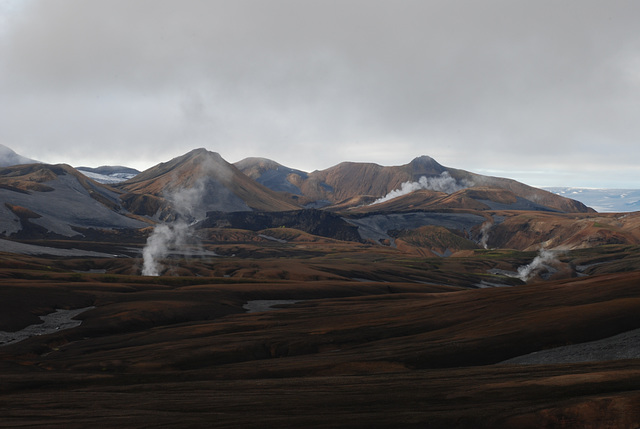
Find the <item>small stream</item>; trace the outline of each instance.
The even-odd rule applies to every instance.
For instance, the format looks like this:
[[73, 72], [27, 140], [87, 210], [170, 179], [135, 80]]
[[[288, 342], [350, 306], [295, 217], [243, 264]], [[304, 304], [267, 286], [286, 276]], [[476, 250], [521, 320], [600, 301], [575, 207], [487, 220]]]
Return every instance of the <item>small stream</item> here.
[[76, 316], [95, 307], [94, 306], [70, 310], [65, 310], [59, 309], [52, 313], [39, 317], [44, 323], [31, 325], [19, 331], [11, 332], [0, 331], [0, 347], [5, 346], [19, 342], [31, 337], [49, 334], [62, 330], [70, 329], [81, 325], [82, 321], [72, 319]]

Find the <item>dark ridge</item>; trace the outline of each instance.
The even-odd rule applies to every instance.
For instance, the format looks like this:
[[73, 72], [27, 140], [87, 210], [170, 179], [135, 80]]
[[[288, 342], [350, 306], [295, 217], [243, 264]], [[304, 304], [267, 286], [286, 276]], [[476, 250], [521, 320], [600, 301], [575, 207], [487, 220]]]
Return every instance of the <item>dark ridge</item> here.
[[362, 242], [357, 227], [349, 224], [340, 216], [330, 212], [313, 209], [294, 211], [272, 212], [207, 212], [207, 218], [198, 224], [198, 228], [234, 228], [255, 231], [266, 229], [283, 227], [297, 229], [310, 234], [345, 241]]
[[412, 171], [412, 176], [414, 180], [418, 180], [422, 176], [428, 176], [439, 175], [447, 170], [447, 169], [432, 158], [428, 156], [423, 155], [412, 160], [409, 165]]

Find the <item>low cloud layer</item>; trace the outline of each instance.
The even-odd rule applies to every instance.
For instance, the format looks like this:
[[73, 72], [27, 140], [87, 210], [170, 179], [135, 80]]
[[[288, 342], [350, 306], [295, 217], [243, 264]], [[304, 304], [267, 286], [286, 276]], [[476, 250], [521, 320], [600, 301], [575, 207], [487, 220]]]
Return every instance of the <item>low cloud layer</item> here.
[[640, 2], [587, 0], [522, 2], [506, 1], [386, 1], [208, 0], [114, 0], [102, 3], [77, 0], [0, 0], [0, 142], [29, 158], [80, 165], [122, 164], [143, 169], [198, 147], [207, 147], [233, 162], [248, 156], [263, 156], [308, 172], [348, 160], [400, 165], [425, 152], [447, 166], [516, 178], [533, 184], [587, 186], [639, 183], [640, 177], [636, 167], [639, 156], [640, 34], [637, 30]]

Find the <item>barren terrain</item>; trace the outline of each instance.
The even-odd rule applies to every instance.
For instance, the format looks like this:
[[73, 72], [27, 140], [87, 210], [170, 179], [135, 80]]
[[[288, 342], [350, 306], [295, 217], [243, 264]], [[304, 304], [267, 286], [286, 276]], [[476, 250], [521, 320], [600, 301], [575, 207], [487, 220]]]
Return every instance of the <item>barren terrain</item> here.
[[[139, 242], [102, 244], [102, 251], [129, 246], [132, 257], [117, 258], [36, 256], [4, 253], [0, 259], [0, 331], [19, 331], [58, 309], [94, 307], [78, 315], [82, 325], [0, 347], [0, 369], [3, 381], [0, 391], [1, 427], [171, 426], [184, 427], [421, 427], [449, 428], [636, 427], [640, 421], [640, 365], [637, 356], [611, 357], [588, 362], [520, 364], [502, 362], [535, 352], [605, 340], [613, 347], [625, 347], [607, 339], [639, 329], [640, 291], [639, 250], [631, 245], [569, 251], [558, 256], [554, 281], [535, 277], [528, 284], [503, 275], [531, 262], [537, 253], [500, 250], [474, 250], [449, 258], [412, 256], [397, 248], [325, 239], [285, 230], [236, 233], [234, 241], [204, 241], [203, 246], [221, 256], [167, 259], [168, 272], [182, 276], [139, 277]], [[265, 300], [281, 302], [276, 308], [247, 312]], [[503, 283], [504, 288], [473, 288], [481, 281]], [[41, 244], [63, 247], [60, 241]], [[65, 245], [80, 248], [80, 242]]]
[[94, 181], [68, 165], [34, 164], [0, 168], [0, 427], [139, 427], [588, 428], [640, 428], [640, 359], [637, 342], [640, 325], [640, 213], [598, 213], [576, 201], [513, 181], [448, 168], [425, 156], [395, 167], [349, 162], [308, 174], [265, 159], [249, 158], [232, 166], [217, 153], [197, 149], [111, 186]]

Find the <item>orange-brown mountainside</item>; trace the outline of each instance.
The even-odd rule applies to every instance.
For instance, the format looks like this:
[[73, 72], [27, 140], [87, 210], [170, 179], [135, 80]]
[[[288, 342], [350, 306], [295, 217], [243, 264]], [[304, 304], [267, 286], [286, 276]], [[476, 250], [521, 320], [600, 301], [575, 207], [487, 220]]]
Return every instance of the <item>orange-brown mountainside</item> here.
[[494, 209], [531, 210], [550, 211], [548, 207], [538, 205], [518, 197], [512, 192], [504, 189], [484, 187], [480, 188], [469, 188], [460, 190], [450, 194], [443, 192], [427, 190], [419, 190], [382, 202], [371, 201], [365, 204], [355, 205], [356, 201], [350, 206], [351, 200], [328, 207], [329, 210], [341, 209], [348, 213], [398, 212], [421, 210], [447, 210], [454, 209], [476, 211], [488, 211]]
[[594, 210], [575, 200], [557, 195], [551, 192], [530, 186], [511, 179], [481, 175], [457, 169], [449, 169], [450, 175], [460, 181], [466, 180], [473, 184], [473, 187], [481, 187], [500, 188], [511, 192], [517, 196], [537, 204], [568, 213], [581, 212], [581, 213], [594, 212]]
[[498, 248], [509, 248], [523, 250], [535, 250], [540, 248], [557, 249], [569, 249], [590, 248], [604, 245], [621, 244], [640, 244], [640, 212], [621, 214], [614, 213], [594, 214], [575, 214], [528, 212], [503, 212], [496, 222], [487, 226], [486, 231], [488, 235], [488, 246]]
[[[268, 189], [240, 172], [237, 168], [225, 161], [219, 154], [202, 149], [197, 149], [182, 156], [144, 171], [132, 179], [117, 185], [121, 189], [130, 194], [126, 198], [137, 204], [135, 196], [150, 195], [167, 199], [174, 207], [181, 204], [198, 205], [201, 213], [209, 210], [228, 211], [245, 211], [249, 210], [268, 211], [293, 210], [299, 207], [291, 197]], [[143, 211], [145, 204], [139, 204], [138, 209]], [[156, 213], [138, 213], [152, 216]]]
[[343, 207], [347, 200], [357, 198], [380, 198], [395, 190], [400, 189], [404, 182], [417, 182], [421, 177], [438, 178], [447, 173], [454, 180], [458, 189], [481, 187], [496, 188], [509, 191], [516, 196], [548, 208], [564, 212], [588, 212], [592, 211], [582, 203], [508, 179], [486, 176], [452, 168], [444, 167], [430, 157], [424, 156], [415, 159], [408, 164], [399, 166], [382, 166], [371, 163], [344, 162], [324, 170], [305, 173], [288, 168], [269, 160], [250, 158], [242, 161], [236, 165], [257, 180], [262, 180], [267, 187], [277, 182], [279, 186], [272, 189], [281, 190], [285, 188], [285, 181], [289, 192], [299, 193], [310, 200], [323, 201]]

